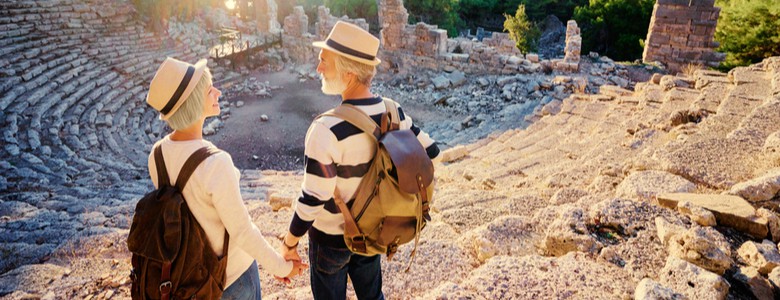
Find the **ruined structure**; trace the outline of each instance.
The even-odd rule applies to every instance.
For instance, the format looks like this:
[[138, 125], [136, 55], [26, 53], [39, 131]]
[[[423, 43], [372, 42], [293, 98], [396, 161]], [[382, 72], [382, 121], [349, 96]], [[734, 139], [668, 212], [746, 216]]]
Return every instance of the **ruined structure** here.
[[658, 0], [655, 4], [643, 55], [643, 61], [649, 63], [657, 61], [666, 65], [670, 71], [680, 71], [685, 66], [690, 64], [708, 67], [717, 67], [721, 61], [725, 58], [725, 54], [713, 51], [720, 45], [713, 39], [720, 11], [719, 7], [714, 7], [714, 0]]
[[554, 60], [553, 65], [556, 70], [576, 72], [579, 70], [579, 64], [580, 60], [582, 39], [580, 35], [580, 30], [575, 20], [569, 20], [567, 23], [566, 35], [564, 52], [564, 56], [563, 60]]
[[278, 7], [275, 0], [255, 0], [254, 5], [256, 10], [257, 20], [257, 29], [260, 34], [266, 33], [277, 34], [281, 29], [281, 27], [277, 20], [277, 11]]
[[297, 62], [302, 63], [311, 63], [316, 62], [319, 49], [312, 47], [312, 42], [325, 39], [336, 22], [340, 20], [354, 24], [368, 31], [369, 26], [365, 19], [350, 19], [346, 17], [338, 18], [331, 16], [328, 8], [321, 6], [318, 9], [318, 16], [314, 26], [315, 30], [313, 35], [309, 29], [309, 19], [302, 6], [295, 6], [292, 14], [286, 17], [284, 21], [284, 31], [282, 37], [282, 41], [290, 57]]

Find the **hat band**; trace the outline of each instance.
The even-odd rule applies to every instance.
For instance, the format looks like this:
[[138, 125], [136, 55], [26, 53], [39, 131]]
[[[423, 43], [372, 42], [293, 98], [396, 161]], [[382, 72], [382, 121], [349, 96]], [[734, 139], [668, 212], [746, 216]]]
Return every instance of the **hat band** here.
[[326, 44], [336, 50], [341, 52], [345, 54], [351, 55], [356, 57], [368, 60], [374, 60], [376, 56], [372, 56], [355, 50], [341, 44], [331, 39], [326, 40]]
[[176, 104], [183, 93], [187, 87], [194, 73], [195, 69], [193, 66], [189, 66], [184, 76], [177, 89], [171, 98], [166, 105], [160, 112], [164, 115], [168, 114], [168, 113]]

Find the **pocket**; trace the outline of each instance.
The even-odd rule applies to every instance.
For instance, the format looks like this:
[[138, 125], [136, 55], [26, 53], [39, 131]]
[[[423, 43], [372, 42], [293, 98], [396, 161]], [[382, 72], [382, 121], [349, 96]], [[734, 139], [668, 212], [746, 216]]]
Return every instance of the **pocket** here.
[[352, 253], [349, 249], [341, 249], [328, 247], [320, 245], [317, 249], [317, 266], [316, 264], [317, 271], [327, 274], [335, 274], [348, 264]]
[[387, 216], [382, 223], [381, 231], [377, 240], [377, 244], [386, 247], [393, 243], [401, 245], [410, 241], [415, 237], [417, 220], [417, 217], [395, 216]]

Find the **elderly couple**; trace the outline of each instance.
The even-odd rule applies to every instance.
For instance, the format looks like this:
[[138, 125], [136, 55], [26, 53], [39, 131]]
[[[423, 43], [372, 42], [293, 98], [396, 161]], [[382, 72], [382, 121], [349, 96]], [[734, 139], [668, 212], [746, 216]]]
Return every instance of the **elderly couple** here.
[[[241, 197], [239, 186], [239, 172], [234, 166], [230, 155], [224, 152], [211, 156], [196, 169], [183, 193], [192, 213], [203, 228], [215, 252], [220, 255], [228, 254], [225, 289], [221, 299], [261, 299], [261, 291], [257, 262], [278, 280], [287, 283], [310, 266], [311, 290], [315, 299], [345, 299], [348, 274], [358, 299], [383, 299], [380, 255], [369, 257], [354, 254], [347, 248], [343, 239], [344, 219], [334, 203], [333, 195], [354, 195], [376, 151], [370, 136], [347, 122], [335, 117], [328, 116], [315, 119], [305, 137], [305, 171], [301, 195], [295, 206], [295, 212], [278, 252], [274, 250], [253, 223]], [[147, 103], [160, 112], [160, 116], [174, 131], [159, 141], [170, 173], [174, 176], [191, 154], [203, 146], [214, 146], [202, 138], [202, 128], [207, 117], [220, 115], [218, 102], [221, 92], [212, 85], [212, 77], [203, 59], [194, 65], [168, 58], [161, 65], [151, 83]], [[386, 110], [382, 98], [371, 93], [370, 86], [380, 60], [376, 58], [380, 41], [362, 29], [349, 23], [338, 22], [325, 41], [312, 43], [320, 50], [317, 72], [321, 74], [323, 94], [342, 95], [342, 103], [352, 104], [377, 120]], [[411, 129], [433, 160], [440, 152], [434, 141], [412, 123], [399, 107], [402, 129]], [[303, 263], [298, 253], [299, 238], [309, 233], [309, 264]], [[154, 158], [150, 153], [149, 160], [150, 175], [156, 186]], [[225, 230], [231, 236], [228, 249], [222, 248]]]

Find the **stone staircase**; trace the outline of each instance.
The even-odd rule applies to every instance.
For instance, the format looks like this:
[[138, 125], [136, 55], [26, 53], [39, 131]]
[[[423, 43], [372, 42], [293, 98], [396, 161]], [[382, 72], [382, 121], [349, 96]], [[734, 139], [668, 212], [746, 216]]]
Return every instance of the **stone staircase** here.
[[[0, 119], [2, 138], [0, 153], [0, 207], [3, 217], [0, 221], [0, 253], [19, 253], [0, 262], [0, 272], [47, 257], [56, 247], [84, 229], [84, 223], [97, 222], [98, 230], [112, 231], [129, 228], [128, 215], [139, 196], [149, 189], [146, 161], [151, 144], [169, 131], [145, 103], [146, 89], [159, 64], [168, 56], [192, 62], [209, 56], [207, 45], [189, 45], [180, 41], [202, 41], [202, 37], [188, 37], [189, 33], [172, 32], [177, 38], [148, 31], [130, 2], [123, 0], [102, 1], [94, 0], [49, 0], [43, 1], [0, 1]], [[62, 228], [60, 233], [43, 240], [35, 236], [45, 227]], [[113, 203], [126, 214], [119, 216], [115, 208], [110, 210], [106, 203]], [[212, 72], [218, 78], [224, 69], [212, 65]]]

